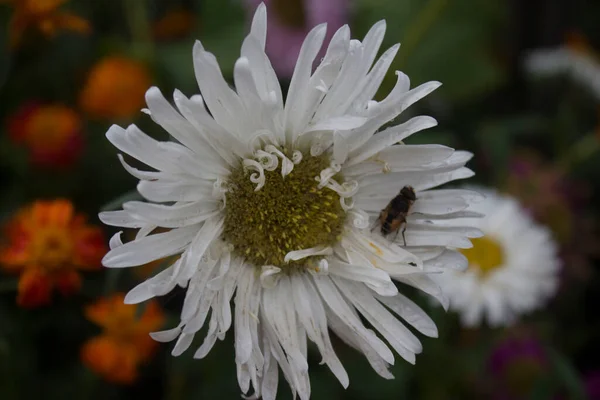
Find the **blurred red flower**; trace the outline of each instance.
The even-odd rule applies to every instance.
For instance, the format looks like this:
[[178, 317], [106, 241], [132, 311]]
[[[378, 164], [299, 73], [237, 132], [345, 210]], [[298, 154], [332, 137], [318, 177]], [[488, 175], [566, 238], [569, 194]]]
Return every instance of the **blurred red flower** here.
[[72, 166], [80, 157], [83, 149], [82, 123], [78, 114], [72, 109], [66, 106], [58, 104], [43, 105], [31, 102], [24, 105], [13, 115], [9, 118], [8, 127], [9, 134], [14, 143], [24, 146], [28, 150], [32, 163], [42, 167], [65, 168]]
[[70, 201], [61, 199], [50, 201], [37, 201], [17, 212], [5, 227], [5, 240], [0, 247], [0, 267], [6, 271], [20, 274], [17, 302], [21, 307], [32, 308], [50, 303], [53, 288], [57, 288], [63, 295], [68, 296], [79, 290], [81, 283], [78, 271], [99, 269], [101, 259], [107, 250], [103, 234], [99, 228], [87, 224], [83, 215], [76, 214]]

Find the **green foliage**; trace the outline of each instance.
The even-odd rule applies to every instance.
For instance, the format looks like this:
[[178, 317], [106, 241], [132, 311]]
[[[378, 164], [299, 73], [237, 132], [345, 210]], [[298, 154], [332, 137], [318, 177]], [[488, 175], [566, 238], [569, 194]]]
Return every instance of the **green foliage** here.
[[[599, 99], [564, 75], [541, 79], [523, 72], [524, 47], [551, 43], [558, 35], [547, 34], [542, 24], [532, 20], [525, 30], [513, 16], [533, 2], [493, 0], [354, 0], [351, 5], [352, 37], [362, 38], [375, 21], [387, 19], [387, 32], [382, 49], [401, 42], [402, 46], [376, 98], [383, 99], [397, 81], [393, 70], [403, 70], [411, 79], [411, 87], [435, 79], [444, 85], [406, 113], [434, 115], [440, 126], [407, 139], [410, 144], [438, 143], [475, 153], [471, 166], [477, 172], [476, 183], [506, 191], [516, 155], [523, 149], [536, 155], [546, 169], [559, 169], [566, 188], [559, 202], [567, 209], [572, 234], [561, 248], [564, 263], [561, 290], [549, 308], [523, 318], [517, 328], [465, 330], [453, 313], [447, 313], [413, 291], [402, 288], [430, 314], [439, 328], [439, 338], [422, 338], [423, 350], [414, 367], [398, 357], [391, 371], [397, 379], [387, 381], [375, 374], [364, 357], [334, 337], [334, 346], [350, 376], [350, 387], [345, 391], [322, 362], [315, 347], [308, 345], [313, 399], [486, 399], [502, 390], [498, 377], [490, 374], [486, 363], [498, 342], [515, 332], [528, 331], [545, 344], [551, 370], [534, 382], [526, 399], [585, 399], [583, 375], [600, 367], [587, 350], [595, 348], [600, 327], [595, 307], [600, 289], [598, 274], [597, 229], [600, 182]], [[118, 210], [125, 201], [144, 200], [135, 189], [136, 180], [123, 171], [114, 147], [103, 136], [112, 123], [123, 125], [134, 123], [153, 137], [165, 139], [167, 134], [142, 113], [119, 122], [92, 118], [80, 109], [79, 96], [90, 69], [102, 57], [119, 54], [144, 62], [153, 74], [152, 84], [159, 86], [168, 99], [175, 88], [190, 96], [198, 93], [193, 64], [192, 49], [196, 40], [216, 56], [225, 78], [232, 83], [233, 68], [249, 25], [243, 0], [89, 0], [70, 2], [68, 9], [89, 19], [94, 29], [90, 36], [61, 32], [51, 39], [34, 32], [16, 50], [8, 47], [8, 29], [13, 10], [0, 1], [0, 210], [2, 225], [22, 206], [36, 199], [66, 197], [96, 225], [98, 211]], [[41, 310], [20, 309], [15, 303], [19, 277], [0, 271], [0, 399], [126, 399], [133, 398], [166, 399], [239, 398], [232, 332], [202, 360], [195, 360], [191, 350], [179, 357], [171, 357], [172, 344], [161, 345], [159, 353], [141, 369], [139, 381], [129, 387], [108, 383], [81, 365], [79, 347], [100, 330], [84, 318], [82, 308], [104, 294], [129, 290], [143, 279], [126, 269], [85, 273], [81, 293], [67, 300], [56, 295], [53, 304]], [[54, 170], [32, 165], [28, 151], [10, 138], [7, 125], [17, 109], [30, 100], [64, 104], [76, 110], [83, 120], [84, 151], [78, 163], [70, 169]], [[160, 41], [152, 39], [151, 24], [171, 8], [182, 7], [193, 14], [194, 26], [185, 37]], [[600, 48], [598, 32], [600, 5], [588, 3], [555, 18], [589, 36], [591, 47]], [[158, 301], [168, 314], [165, 329], [177, 326], [183, 295], [178, 288]], [[281, 373], [278, 398], [289, 399], [292, 395]], [[541, 223], [552, 227], [551, 220], [539, 217], [534, 206], [530, 208]], [[106, 238], [117, 230], [105, 226]], [[549, 10], [535, 10], [541, 19]], [[163, 263], [156, 266], [153, 274], [167, 266]], [[139, 305], [136, 318], [147, 309]], [[191, 348], [201, 344], [200, 333]], [[6, 238], [0, 235], [0, 248]]]

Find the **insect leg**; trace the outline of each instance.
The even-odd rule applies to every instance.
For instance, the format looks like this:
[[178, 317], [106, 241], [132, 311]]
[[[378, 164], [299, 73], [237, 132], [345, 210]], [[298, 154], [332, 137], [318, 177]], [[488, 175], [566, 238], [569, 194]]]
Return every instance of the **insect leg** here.
[[407, 227], [406, 219], [403, 220], [402, 233], [404, 244], [405, 248], [406, 246], [406, 241], [405, 234]]

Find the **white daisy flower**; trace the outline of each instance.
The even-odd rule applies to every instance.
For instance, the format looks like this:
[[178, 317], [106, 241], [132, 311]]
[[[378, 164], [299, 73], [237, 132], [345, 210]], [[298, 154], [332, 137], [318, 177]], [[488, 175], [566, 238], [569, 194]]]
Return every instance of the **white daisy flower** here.
[[498, 194], [490, 190], [477, 190], [487, 196], [484, 201], [470, 206], [469, 210], [485, 214], [485, 218], [465, 219], [464, 223], [481, 229], [485, 236], [473, 240], [473, 247], [462, 251], [469, 261], [469, 268], [465, 271], [446, 271], [434, 277], [450, 300], [450, 308], [460, 314], [462, 324], [471, 327], [480, 325], [485, 318], [490, 326], [508, 325], [514, 322], [518, 316], [543, 306], [556, 291], [560, 264], [557, 254], [557, 247], [548, 228], [536, 224], [515, 199]]
[[585, 87], [598, 99], [600, 99], [600, 65], [595, 58], [578, 50], [565, 46], [561, 47], [548, 49], [539, 49], [531, 52], [525, 59], [525, 67], [530, 73], [541, 76], [552, 76], [564, 74], [568, 74], [575, 81]]
[[[468, 190], [430, 190], [438, 185], [473, 175], [465, 165], [472, 154], [437, 145], [404, 145], [398, 143], [414, 133], [437, 124], [433, 118], [421, 115], [399, 125], [387, 126], [405, 109], [441, 85], [433, 81], [409, 90], [409, 77], [397, 71], [397, 84], [382, 102], [372, 100], [400, 46], [394, 45], [375, 60], [384, 35], [385, 21], [374, 25], [362, 42], [351, 39], [347, 25], [336, 31], [321, 62], [313, 72], [313, 64], [325, 36], [325, 25], [316, 26], [307, 36], [300, 53], [285, 104], [279, 84], [264, 50], [266, 35], [266, 10], [263, 4], [257, 10], [234, 71], [235, 91], [224, 81], [215, 58], [197, 41], [192, 55], [201, 94], [188, 98], [177, 90], [174, 94], [175, 109], [155, 87], [147, 91], [148, 112], [177, 142], [157, 142], [132, 125], [125, 129], [112, 125], [106, 136], [117, 148], [153, 168], [148, 172], [131, 167], [120, 155], [124, 168], [139, 180], [138, 191], [149, 202], [127, 201], [119, 211], [101, 213], [100, 218], [108, 225], [139, 229], [135, 240], [122, 244], [119, 233], [111, 239], [111, 250], [103, 260], [105, 267], [117, 268], [137, 266], [172, 255], [181, 255], [172, 265], [127, 293], [126, 302], [133, 304], [170, 292], [176, 285], [188, 288], [178, 327], [151, 335], [158, 341], [176, 340], [172, 355], [179, 355], [190, 346], [194, 337], [208, 320], [208, 333], [194, 357], [202, 359], [234, 323], [237, 376], [242, 392], [248, 393], [252, 383], [255, 398], [275, 399], [279, 367], [294, 393], [307, 400], [310, 395], [307, 355], [307, 337], [345, 388], [350, 380], [330, 341], [329, 328], [351, 346], [361, 351], [380, 376], [393, 378], [387, 368], [395, 359], [388, 345], [412, 364], [422, 345], [404, 322], [429, 337], [438, 335], [434, 322], [413, 302], [399, 293], [394, 281], [410, 284], [446, 303], [446, 299], [428, 274], [446, 267], [467, 267], [465, 258], [448, 248], [469, 248], [469, 238], [481, 235], [477, 229], [436, 223], [471, 214], [462, 212], [478, 195]], [[384, 238], [375, 223], [380, 211], [407, 184], [414, 188], [417, 198], [407, 217], [405, 242], [393, 233]], [[171, 230], [154, 234], [155, 228]]]

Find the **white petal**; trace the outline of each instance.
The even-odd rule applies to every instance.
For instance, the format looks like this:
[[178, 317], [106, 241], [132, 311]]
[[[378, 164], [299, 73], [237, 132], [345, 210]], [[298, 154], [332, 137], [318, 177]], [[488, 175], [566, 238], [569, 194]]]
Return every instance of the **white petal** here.
[[99, 213], [99, 218], [104, 224], [112, 226], [131, 228], [139, 228], [145, 225], [145, 223], [134, 218], [132, 218], [128, 212], [121, 210], [116, 211], [108, 211]]
[[385, 296], [392, 296], [398, 293], [398, 290], [387, 273], [379, 269], [369, 266], [361, 266], [332, 261], [329, 264], [329, 273], [352, 281], [364, 283], [366, 284], [376, 292]]
[[158, 273], [158, 274], [147, 280], [141, 283], [129, 291], [125, 297], [124, 302], [126, 304], [138, 304], [156, 296], [160, 294], [157, 289], [166, 285], [170, 285], [175, 286], [172, 280], [173, 273], [176, 268], [175, 264], [181, 262], [178, 260], [171, 266]]
[[305, 329], [308, 336], [317, 346], [324, 360], [345, 389], [349, 384], [349, 378], [341, 362], [337, 357], [332, 347], [327, 327], [327, 319], [325, 309], [318, 293], [311, 282], [307, 277], [300, 275], [295, 275], [291, 277], [294, 302], [299, 321]]
[[367, 330], [361, 322], [352, 311], [347, 303], [343, 298], [328, 276], [321, 276], [315, 275], [313, 278], [317, 288], [323, 299], [332, 312], [336, 314], [347, 328], [355, 331], [358, 336], [372, 347], [378, 355], [384, 359], [388, 364], [393, 364], [394, 360], [393, 355], [387, 346], [371, 331]]
[[210, 151], [209, 144], [190, 122], [178, 113], [164, 97], [158, 88], [152, 87], [146, 93], [146, 100], [152, 113], [152, 118], [176, 139], [184, 145], [188, 147], [199, 156], [193, 159], [198, 163], [198, 171], [202, 171], [207, 177], [216, 178], [217, 176], [227, 174], [227, 171], [220, 162], [219, 158], [214, 156], [214, 153]]
[[154, 202], [164, 202], [197, 201], [211, 199], [214, 186], [214, 183], [210, 181], [198, 180], [186, 180], [182, 178], [177, 180], [170, 180], [142, 181], [138, 183], [137, 188], [141, 195], [148, 200]]
[[265, 4], [261, 2], [256, 9], [252, 20], [250, 34], [258, 40], [264, 50], [265, 47], [267, 31], [267, 10]]
[[412, 275], [407, 275], [399, 277], [395, 277], [396, 280], [403, 282], [416, 288], [430, 295], [440, 302], [446, 311], [448, 309], [449, 301], [447, 297], [443, 292], [439, 285], [435, 283], [432, 279], [427, 276], [423, 275], [414, 274]]
[[[347, 104], [351, 104], [350, 109], [352, 111], [357, 111], [366, 108], [366, 103], [374, 97], [382, 82], [401, 45], [396, 44], [382, 54], [380, 58], [366, 77], [355, 90], [356, 96], [349, 97]], [[341, 108], [346, 109], [346, 105]]]
[[307, 88], [311, 73], [313, 62], [317, 55], [322, 45], [326, 31], [326, 24], [321, 24], [312, 29], [306, 37], [301, 48], [290, 84], [285, 106], [285, 127], [287, 134], [287, 143], [294, 143], [298, 127], [298, 120], [303, 114], [302, 104], [307, 93]]
[[193, 334], [189, 334], [181, 333], [171, 353], [172, 356], [177, 356], [181, 355], [184, 351], [188, 349], [191, 344], [193, 340], [194, 336]]
[[331, 247], [325, 246], [318, 246], [312, 248], [300, 250], [292, 251], [287, 253], [284, 258], [284, 262], [288, 263], [290, 261], [296, 261], [310, 256], [321, 255], [329, 255], [333, 253]]
[[468, 259], [460, 252], [447, 249], [440, 256], [425, 262], [424, 264], [427, 270], [436, 269], [446, 269], [446, 268], [459, 270], [460, 271], [464, 271], [468, 266]]
[[159, 342], [169, 342], [175, 340], [179, 335], [181, 331], [181, 326], [177, 326], [177, 327], [167, 330], [155, 332], [151, 332], [150, 335], [153, 339]]
[[409, 323], [416, 329], [423, 334], [430, 337], [438, 337], [438, 330], [433, 320], [417, 305], [406, 297], [401, 294], [392, 297], [376, 295], [376, 298], [390, 309]]
[[177, 254], [184, 250], [191, 241], [198, 230], [198, 225], [175, 229], [165, 233], [160, 233], [148, 236], [140, 240], [135, 240], [113, 249], [106, 254], [102, 261], [103, 265], [107, 267], [118, 268], [142, 265], [155, 260]]
[[238, 279], [237, 291], [235, 299], [235, 341], [236, 363], [239, 364], [246, 363], [249, 359], [252, 352], [252, 343], [249, 320], [250, 316], [250, 304], [252, 292], [254, 284], [254, 271], [250, 268], [246, 268], [241, 273]]
[[349, 283], [337, 278], [333, 278], [337, 286], [359, 311], [386, 339], [395, 350], [404, 358], [413, 364], [415, 360], [415, 353], [419, 353], [423, 350], [421, 344], [414, 334], [409, 330], [397, 319], [378, 302], [374, 298], [365, 287], [358, 284]]
[[382, 377], [386, 379], [393, 379], [394, 377], [389, 370], [389, 363], [384, 360], [374, 349], [368, 342], [363, 339], [352, 330], [348, 328], [346, 324], [334, 313], [328, 310], [327, 315], [329, 326], [336, 334], [341, 339], [350, 346], [357, 349], [362, 353], [363, 353], [374, 370]]
[[289, 295], [292, 291], [290, 282], [288, 276], [282, 276], [277, 286], [271, 289], [265, 289], [263, 293], [263, 304], [265, 315], [287, 355], [289, 361], [295, 371], [308, 371], [308, 365], [305, 358], [300, 351], [299, 339], [297, 333], [295, 310], [292, 300]]
[[109, 243], [109, 247], [111, 250], [116, 248], [122, 246], [123, 244], [121, 237], [123, 231], [119, 231], [110, 238]]
[[431, 117], [425, 116], [420, 116], [413, 118], [402, 124], [388, 128], [374, 136], [358, 150], [354, 153], [353, 157], [349, 159], [345, 165], [351, 166], [365, 160], [383, 150], [411, 135], [416, 132], [433, 127], [437, 125], [437, 121]]
[[207, 200], [195, 202], [170, 205], [165, 205], [132, 201], [124, 204], [124, 210], [128, 212], [133, 217], [162, 227], [175, 228], [197, 224], [206, 220], [216, 215], [219, 211], [220, 201], [214, 200]]
[[193, 49], [194, 65], [194, 69], [197, 81], [206, 104], [216, 122], [228, 131], [234, 133], [240, 133], [243, 126], [242, 120], [244, 116], [243, 107], [237, 94], [232, 90], [224, 79], [214, 55], [206, 51], [200, 42], [196, 41]]

